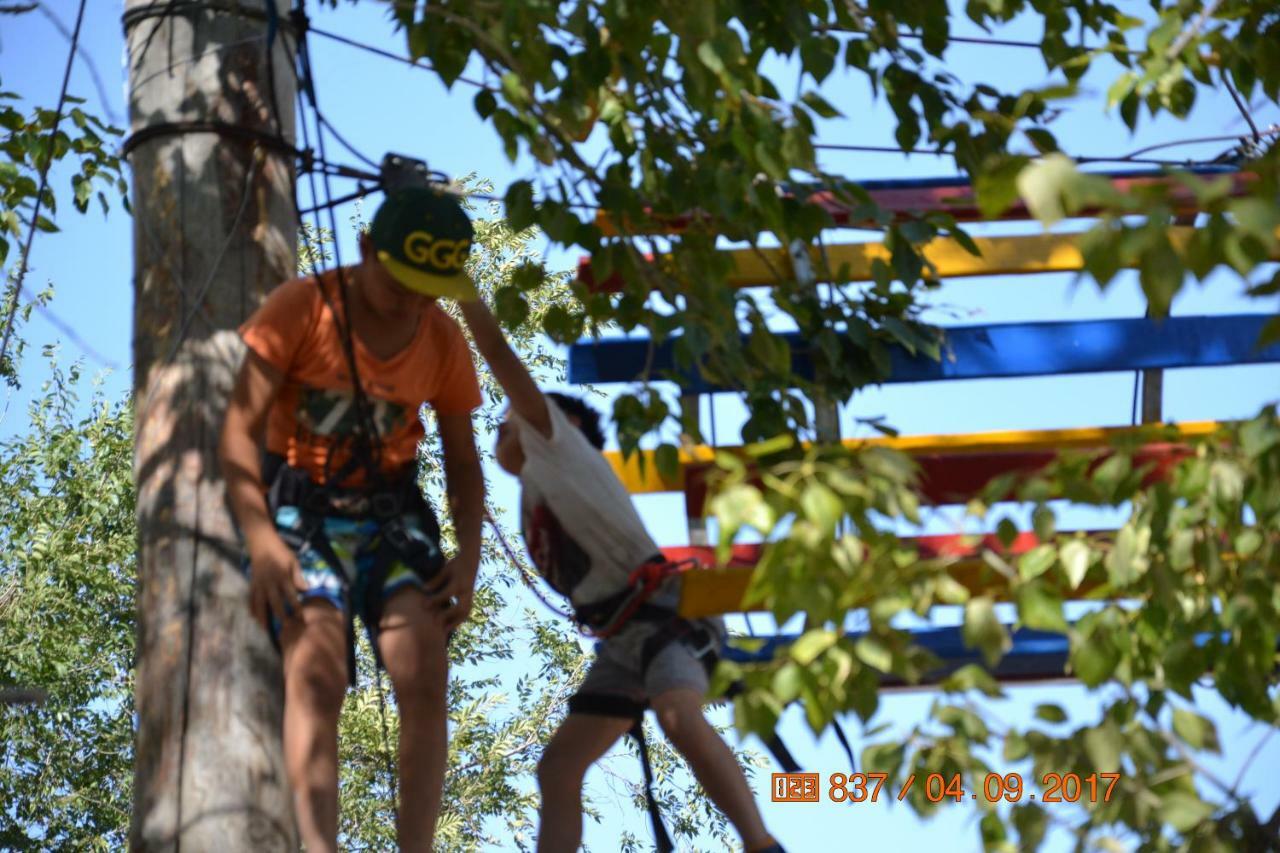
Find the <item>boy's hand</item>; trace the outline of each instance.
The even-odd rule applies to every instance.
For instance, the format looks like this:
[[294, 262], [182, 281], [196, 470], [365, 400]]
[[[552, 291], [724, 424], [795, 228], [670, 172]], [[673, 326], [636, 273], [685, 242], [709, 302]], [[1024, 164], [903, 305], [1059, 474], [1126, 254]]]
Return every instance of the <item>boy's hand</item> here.
[[250, 548], [250, 609], [255, 617], [269, 631], [269, 617], [274, 616], [280, 623], [297, 613], [298, 594], [306, 590], [307, 586], [295, 553], [273, 530], [269, 535], [265, 535], [255, 548]]
[[430, 610], [439, 612], [446, 632], [453, 630], [469, 618], [473, 604], [474, 591], [479, 559], [459, 555], [449, 560], [427, 590], [427, 603]]

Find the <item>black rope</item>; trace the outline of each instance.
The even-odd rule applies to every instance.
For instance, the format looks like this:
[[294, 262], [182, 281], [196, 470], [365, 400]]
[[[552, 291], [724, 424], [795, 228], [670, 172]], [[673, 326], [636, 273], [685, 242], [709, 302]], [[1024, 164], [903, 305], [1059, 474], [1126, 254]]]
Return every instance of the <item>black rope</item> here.
[[1220, 71], [1220, 77], [1228, 91], [1239, 111], [1251, 130], [1255, 143], [1261, 143], [1262, 135], [1248, 107], [1231, 81], [1226, 71]]
[[[435, 71], [434, 67], [429, 63], [404, 56], [363, 42], [357, 41], [342, 35], [311, 27], [309, 32], [348, 46], [422, 70]], [[474, 80], [464, 76], [458, 76], [457, 80], [474, 87], [491, 91], [497, 91], [483, 82]]]
[[322, 210], [327, 210], [362, 198], [382, 189], [381, 185], [362, 186], [353, 192], [325, 202], [315, 204], [311, 207], [299, 210], [299, 216], [315, 214]]
[[377, 162], [361, 152], [345, 139], [319, 110], [315, 108], [313, 103], [313, 107], [319, 125], [328, 131], [339, 143], [345, 149], [363, 163], [375, 169], [381, 168]]
[[203, 304], [205, 298], [215, 281], [217, 273], [228, 250], [235, 239], [252, 195], [252, 184], [258, 172], [258, 156], [255, 149], [245, 173], [239, 204], [233, 220], [208, 272], [206, 279], [191, 301], [191, 307], [185, 316], [168, 354], [163, 363], [168, 364], [173, 361], [186, 337], [192, 323], [197, 315], [204, 313]]
[[23, 250], [21, 254], [10, 306], [5, 320], [3, 337], [0, 341], [0, 366], [4, 363], [16, 316], [18, 301], [23, 291], [23, 283], [35, 234], [38, 229], [39, 217], [44, 195], [48, 188], [48, 172], [54, 158], [57, 133], [63, 117], [63, 109], [66, 104], [70, 79], [84, 16], [87, 0], [80, 0], [54, 119], [48, 137], [44, 161], [39, 167], [39, 178], [36, 196]]
[[[367, 473], [371, 482], [375, 482], [380, 478], [378, 432], [371, 414], [360, 377], [355, 353], [346, 278], [342, 265], [336, 218], [333, 211], [333, 198], [328, 174], [323, 172], [324, 205], [328, 213], [333, 241], [335, 266], [341, 307], [341, 317], [325, 291], [318, 264], [318, 252], [311, 249], [309, 239], [307, 247], [316, 284], [333, 315], [351, 375], [353, 402], [356, 410], [357, 424], [352, 449], [354, 457], [365, 456]], [[296, 22], [301, 22], [297, 56], [298, 65], [296, 69], [300, 101], [305, 96], [315, 107], [316, 100], [306, 41], [306, 14], [299, 4], [289, 15]], [[308, 171], [308, 177], [313, 200], [320, 201], [314, 171]], [[322, 160], [325, 160], [323, 129], [317, 122], [317, 144]], [[310, 138], [304, 109], [301, 122], [305, 146], [310, 149]], [[315, 225], [318, 234], [320, 224], [317, 212]]]
[[[1145, 158], [1139, 155], [1173, 147], [1231, 141], [1244, 142], [1248, 140], [1247, 136], [1236, 134], [1183, 139], [1150, 145], [1122, 155], [1112, 156], [1102, 155], [1098, 156], [1090, 155], [1073, 156], [1074, 161], [1081, 164], [1126, 163], [1188, 168], [1213, 165], [1221, 160], [1217, 158], [1210, 160], [1188, 158], [1180, 160]], [[853, 144], [816, 143], [812, 146], [818, 150], [911, 155], [915, 154], [942, 157], [952, 156], [955, 152], [944, 149], [901, 148], [897, 147]], [[1280, 135], [1280, 126], [1258, 131], [1254, 141], [1260, 142], [1263, 137]]]
[[558, 606], [542, 593], [537, 585], [536, 581], [526, 572], [495, 519], [486, 506], [485, 511], [485, 517], [509, 562], [524, 582], [526, 586], [545, 607], [553, 613], [558, 616], [576, 623], [574, 613]]

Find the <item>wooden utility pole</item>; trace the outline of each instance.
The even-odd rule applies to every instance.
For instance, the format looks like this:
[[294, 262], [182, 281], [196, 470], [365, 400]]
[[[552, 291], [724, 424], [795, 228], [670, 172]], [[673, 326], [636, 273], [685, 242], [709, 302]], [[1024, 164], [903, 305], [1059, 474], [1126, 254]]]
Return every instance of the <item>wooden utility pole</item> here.
[[[126, 143], [134, 178], [135, 307], [134, 328], [135, 461], [140, 580], [136, 706], [138, 722], [131, 846], [138, 850], [297, 850], [298, 844], [280, 745], [281, 709], [279, 658], [265, 633], [250, 620], [240, 547], [226, 503], [216, 452], [226, 401], [243, 354], [235, 329], [271, 288], [294, 273], [297, 226], [293, 198], [294, 79], [289, 57], [295, 48], [285, 17], [287, 0], [125, 0], [124, 25], [129, 54], [131, 139]], [[268, 74], [269, 43], [275, 80]]]

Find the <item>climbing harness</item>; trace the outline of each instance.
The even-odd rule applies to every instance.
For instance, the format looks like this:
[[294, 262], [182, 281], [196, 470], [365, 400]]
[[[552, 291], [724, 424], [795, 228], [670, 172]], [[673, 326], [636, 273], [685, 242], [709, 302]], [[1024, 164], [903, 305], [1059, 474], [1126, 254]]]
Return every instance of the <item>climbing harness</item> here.
[[[486, 519], [506, 556], [525, 584], [550, 611], [573, 622], [582, 634], [600, 640], [613, 636], [633, 621], [654, 623], [659, 626], [641, 647], [640, 676], [642, 681], [652, 662], [672, 643], [683, 643], [711, 678], [721, 657], [722, 637], [705, 623], [680, 617], [676, 608], [651, 604], [650, 600], [667, 580], [695, 567], [699, 564], [695, 558], [674, 562], [656, 556], [633, 570], [626, 588], [602, 601], [571, 611], [558, 606], [545, 595], [518, 558], [493, 516], [486, 510]], [[633, 723], [627, 734], [636, 746], [643, 774], [647, 808], [657, 849], [662, 853], [670, 853], [674, 846], [664, 824], [654, 788], [654, 776], [643, 726], [643, 715], [649, 704], [616, 694], [598, 693], [577, 693], [568, 700], [568, 713], [574, 713], [628, 719]], [[801, 772], [800, 766], [778, 734], [774, 733], [761, 741], [785, 773]], [[849, 741], [838, 721], [832, 720], [832, 727], [853, 768], [856, 764]], [[727, 687], [723, 698], [732, 699], [745, 688], [740, 680]]]

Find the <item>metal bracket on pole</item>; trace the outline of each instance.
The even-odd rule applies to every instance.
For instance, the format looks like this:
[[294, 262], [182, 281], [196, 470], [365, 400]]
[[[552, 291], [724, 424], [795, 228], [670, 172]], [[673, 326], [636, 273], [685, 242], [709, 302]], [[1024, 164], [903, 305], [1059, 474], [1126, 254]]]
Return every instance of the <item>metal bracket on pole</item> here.
[[408, 188], [446, 188], [450, 193], [458, 190], [445, 174], [430, 169], [424, 160], [399, 154], [389, 153], [384, 156], [380, 168], [380, 184], [385, 191], [390, 192]]

